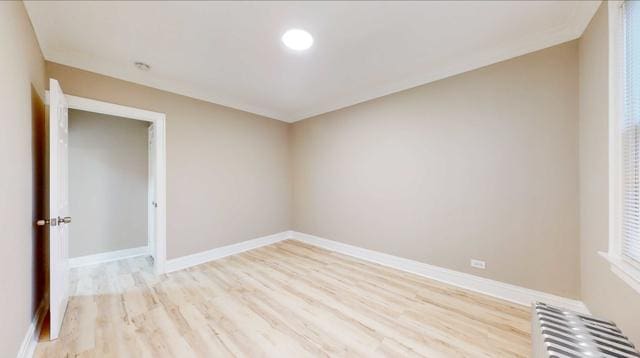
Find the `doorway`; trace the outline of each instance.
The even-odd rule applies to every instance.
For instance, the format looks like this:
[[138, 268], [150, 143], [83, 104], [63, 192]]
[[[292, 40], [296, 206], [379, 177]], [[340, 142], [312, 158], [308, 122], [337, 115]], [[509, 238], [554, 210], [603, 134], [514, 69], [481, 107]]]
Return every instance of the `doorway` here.
[[[159, 274], [164, 273], [164, 264], [166, 259], [165, 228], [166, 208], [165, 204], [166, 194], [165, 180], [166, 174], [165, 123], [165, 114], [74, 96], [66, 95], [69, 110], [85, 112], [90, 114], [107, 115], [101, 118], [110, 118], [115, 121], [127, 119], [145, 122], [147, 153], [146, 163], [148, 172], [146, 205], [147, 221], [146, 227], [147, 235], [144, 246], [109, 252], [103, 254], [91, 255], [89, 260], [81, 260], [71, 259], [71, 266], [77, 266], [89, 263], [95, 263], [144, 254], [150, 255], [153, 259], [154, 273]], [[70, 228], [71, 241], [73, 241], [74, 228]], [[74, 193], [74, 188], [70, 186], [69, 191], [72, 197]], [[100, 225], [111, 225], [105, 217], [106, 221]], [[122, 202], [121, 206], [126, 206], [127, 202]]]
[[154, 125], [150, 122], [73, 109], [68, 109], [68, 161], [69, 211], [73, 221], [68, 228], [69, 264], [71, 268], [119, 260], [139, 256], [151, 256], [150, 244], [154, 241], [148, 228], [153, 225], [156, 210], [149, 210], [156, 198], [153, 193], [149, 160], [149, 131]]
[[[77, 110], [97, 114], [149, 122], [148, 143], [148, 168], [150, 172], [148, 178], [147, 219], [150, 230], [148, 231], [147, 254], [153, 258], [153, 270], [157, 275], [165, 272], [166, 250], [166, 156], [165, 124], [166, 119], [164, 114], [65, 94], [57, 80], [49, 79], [50, 88], [46, 95], [46, 101], [49, 106], [48, 144], [49, 178], [49, 218], [38, 219], [37, 226], [49, 226], [49, 305], [50, 339], [58, 338], [66, 311], [69, 295], [69, 233], [73, 220], [69, 207], [69, 184], [69, 110]], [[100, 220], [99, 225], [109, 225], [109, 220]], [[117, 205], [127, 205], [125, 199]]]

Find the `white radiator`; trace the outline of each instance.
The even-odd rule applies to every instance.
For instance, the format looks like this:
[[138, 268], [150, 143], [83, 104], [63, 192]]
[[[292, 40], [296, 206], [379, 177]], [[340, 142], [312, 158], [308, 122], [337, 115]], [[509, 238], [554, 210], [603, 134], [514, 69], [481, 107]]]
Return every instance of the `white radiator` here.
[[547, 357], [564, 358], [597, 357], [613, 357], [617, 358], [640, 357], [640, 354], [633, 345], [614, 323], [541, 303], [535, 303], [532, 308], [532, 330], [533, 358], [540, 358]]

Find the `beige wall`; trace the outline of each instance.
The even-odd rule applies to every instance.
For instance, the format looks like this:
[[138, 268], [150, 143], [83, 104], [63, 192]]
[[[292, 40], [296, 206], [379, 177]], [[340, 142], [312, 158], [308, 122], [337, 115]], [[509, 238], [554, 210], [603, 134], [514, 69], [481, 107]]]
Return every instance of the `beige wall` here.
[[73, 217], [73, 223], [69, 230], [69, 257], [75, 257], [131, 248], [147, 246], [148, 146], [148, 129], [150, 122], [141, 121], [71, 109], [69, 113], [69, 163], [70, 211]]
[[608, 228], [608, 33], [607, 4], [604, 3], [594, 17], [579, 42], [580, 122], [579, 131], [580, 153], [580, 201], [581, 273], [581, 296], [592, 312], [612, 320], [619, 324], [623, 330], [636, 344], [640, 342], [640, 295], [611, 272], [606, 261], [596, 253], [600, 251], [607, 252], [609, 235]]
[[[296, 123], [293, 127], [294, 207], [294, 230], [330, 239], [576, 299], [579, 294], [578, 241], [577, 42], [573, 41], [517, 58]], [[487, 261], [487, 270], [471, 269], [469, 263], [471, 257]]]
[[44, 109], [45, 65], [27, 14], [21, 2], [0, 2], [0, 116], [0, 162], [3, 166], [0, 182], [0, 217], [2, 221], [0, 260], [0, 302], [2, 322], [0, 326], [0, 357], [15, 357], [36, 309], [43, 296], [45, 285], [43, 272], [46, 238], [33, 224], [34, 220], [44, 213], [43, 193], [44, 189], [43, 177], [44, 165], [42, 151], [44, 147]]
[[[59, 80], [66, 93], [167, 113], [168, 257], [172, 258], [291, 229], [561, 295], [582, 298], [593, 312], [617, 321], [633, 340], [640, 342], [639, 296], [614, 275], [596, 252], [607, 249], [607, 14], [603, 6], [589, 25], [582, 39], [327, 114], [290, 125], [221, 106], [52, 63], [45, 64], [49, 75]], [[11, 165], [0, 177], [0, 216], [5, 222], [0, 253], [1, 289], [0, 301], [4, 324], [0, 328], [0, 356], [14, 357], [46, 285], [43, 274], [46, 261], [46, 238], [33, 225], [33, 220], [45, 216], [45, 124], [42, 99], [46, 84], [45, 65], [23, 5], [18, 2], [0, 2], [0, 105], [1, 109], [0, 160]], [[469, 269], [469, 258], [487, 260], [487, 271]]]
[[59, 80], [64, 93], [166, 113], [167, 167], [167, 258], [174, 258], [287, 230], [291, 227], [291, 181], [288, 144], [289, 128], [286, 123], [194, 99], [53, 63], [47, 62], [48, 76]]

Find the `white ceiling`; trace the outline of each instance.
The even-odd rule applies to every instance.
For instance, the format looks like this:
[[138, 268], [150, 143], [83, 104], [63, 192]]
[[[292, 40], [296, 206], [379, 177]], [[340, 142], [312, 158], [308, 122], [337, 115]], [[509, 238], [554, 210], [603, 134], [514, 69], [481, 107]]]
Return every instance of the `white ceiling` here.
[[[502, 1], [378, 2], [59, 2], [30, 1], [26, 4], [45, 58], [52, 61], [290, 122], [316, 115], [517, 56], [579, 37], [596, 10], [600, 1]], [[314, 47], [303, 53], [296, 53], [281, 44], [280, 37], [288, 28], [305, 28], [315, 37]], [[136, 60], [148, 63], [153, 67], [147, 72], [138, 71], [133, 64]]]

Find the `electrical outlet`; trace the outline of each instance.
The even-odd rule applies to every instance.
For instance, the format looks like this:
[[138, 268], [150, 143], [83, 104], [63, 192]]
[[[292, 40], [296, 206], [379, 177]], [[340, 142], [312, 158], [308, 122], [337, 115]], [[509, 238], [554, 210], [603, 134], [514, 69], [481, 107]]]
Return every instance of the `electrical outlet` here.
[[475, 259], [471, 259], [470, 266], [476, 268], [480, 269], [484, 269], [486, 268], [486, 264], [485, 261], [483, 261]]

